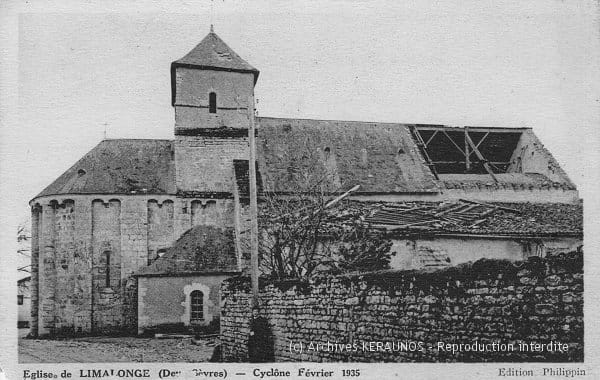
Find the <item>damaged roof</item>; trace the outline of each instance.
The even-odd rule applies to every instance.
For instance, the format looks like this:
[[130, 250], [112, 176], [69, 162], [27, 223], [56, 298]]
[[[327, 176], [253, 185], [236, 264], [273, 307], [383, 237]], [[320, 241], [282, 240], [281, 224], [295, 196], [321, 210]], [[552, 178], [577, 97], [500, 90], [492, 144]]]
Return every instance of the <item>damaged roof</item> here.
[[120, 139], [108, 139], [101, 142], [51, 184], [35, 197], [60, 194], [89, 194], [93, 193], [114, 194], [133, 194], [137, 193], [160, 194], [175, 194], [175, 172], [173, 156], [173, 141], [166, 140]]
[[355, 208], [362, 208], [363, 217], [365, 221], [376, 227], [384, 229], [394, 234], [419, 234], [428, 233], [437, 234], [441, 233], [487, 235], [525, 235], [548, 236], [570, 236], [579, 237], [583, 235], [583, 203], [573, 204], [545, 203], [483, 203], [467, 200], [458, 201], [431, 202], [370, 203], [366, 202], [353, 202], [350, 207]]
[[168, 249], [164, 255], [156, 260], [150, 265], [139, 270], [135, 275], [142, 276], [173, 275], [201, 273], [212, 273], [237, 272], [237, 259], [235, 251], [234, 229], [202, 225], [194, 227], [187, 231]]
[[553, 181], [543, 174], [537, 173], [496, 173], [495, 175], [499, 182], [495, 182], [489, 175], [473, 174], [439, 174], [439, 179], [444, 188], [449, 189], [483, 189], [490, 190], [505, 189], [512, 190], [551, 189], [574, 190], [575, 186], [570, 181], [560, 182]]
[[[532, 172], [484, 174], [465, 173], [459, 174], [448, 173], [438, 174], [439, 181], [430, 169], [411, 132], [411, 125], [401, 124], [327, 120], [291, 119], [258, 117], [257, 122], [257, 175], [259, 192], [294, 193], [314, 190], [315, 184], [326, 192], [335, 193], [360, 185], [357, 195], [387, 194], [437, 194], [445, 189], [478, 190], [520, 190], [539, 189], [576, 190], [574, 186], [548, 153], [554, 176]], [[174, 142], [169, 140], [116, 139], [103, 141], [35, 197], [63, 194], [178, 194], [175, 178]], [[248, 197], [248, 165], [246, 160], [231, 160], [232, 171], [240, 196]], [[198, 195], [215, 189], [193, 189]], [[215, 133], [223, 132], [219, 128]]]

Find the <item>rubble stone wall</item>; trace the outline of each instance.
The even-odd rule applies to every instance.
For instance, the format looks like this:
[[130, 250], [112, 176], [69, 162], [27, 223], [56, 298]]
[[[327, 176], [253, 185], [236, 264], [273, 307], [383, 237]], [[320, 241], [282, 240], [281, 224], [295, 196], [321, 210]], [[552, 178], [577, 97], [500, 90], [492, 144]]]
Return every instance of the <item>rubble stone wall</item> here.
[[[261, 314], [266, 317], [273, 331], [275, 360], [324, 362], [341, 361], [364, 362], [523, 362], [528, 361], [577, 362], [583, 360], [583, 255], [580, 251], [541, 258], [535, 257], [520, 263], [486, 259], [434, 272], [412, 271], [390, 271], [315, 279], [308, 283], [293, 282], [261, 284]], [[250, 300], [248, 278], [237, 277], [225, 281], [222, 288], [221, 337], [223, 358], [227, 361], [247, 361], [247, 344], [249, 332]], [[464, 348], [453, 351], [447, 344], [475, 344], [489, 344], [485, 351], [475, 351]], [[559, 343], [564, 352], [539, 348], [552, 342]], [[532, 345], [538, 351], [524, 350]], [[494, 351], [493, 343], [499, 344]]]

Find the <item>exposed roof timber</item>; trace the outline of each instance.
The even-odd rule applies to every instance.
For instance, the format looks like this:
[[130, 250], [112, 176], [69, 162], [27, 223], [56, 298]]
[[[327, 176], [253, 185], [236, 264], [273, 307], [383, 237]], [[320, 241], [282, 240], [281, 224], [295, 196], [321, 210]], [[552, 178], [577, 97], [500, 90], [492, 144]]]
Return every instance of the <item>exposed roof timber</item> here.
[[468, 128], [469, 132], [482, 132], [505, 133], [515, 133], [522, 132], [526, 130], [530, 130], [532, 128], [512, 128], [490, 127], [460, 127], [448, 126], [426, 125], [416, 125], [417, 130], [422, 131], [428, 130], [429, 131], [437, 131], [460, 132], [467, 128]]
[[439, 131], [436, 130], [432, 135], [427, 141], [427, 142], [423, 143], [426, 149], [429, 144], [438, 133]]
[[466, 157], [466, 155], [465, 151], [463, 151], [450, 135], [444, 130], [442, 130], [442, 131], [446, 137], [450, 140], [457, 149]]
[[485, 158], [478, 149], [476, 145], [473, 142], [468, 132], [465, 131], [465, 134], [466, 140], [473, 150], [481, 162], [482, 160], [483, 162], [483, 166], [493, 179], [496, 183], [499, 182], [497, 178], [494, 174], [490, 166]]
[[[469, 145], [467, 141], [466, 140], [467, 128], [465, 128], [465, 149], [468, 153], [466, 156], [466, 161], [469, 162], [470, 156], [475, 152], [468, 152], [468, 147]], [[489, 136], [490, 132], [487, 132], [479, 141], [476, 145], [476, 148], [480, 148], [479, 147], [484, 140]], [[500, 164], [505, 164], [501, 162]]]
[[[441, 161], [432, 161], [433, 164], [465, 164], [465, 161], [443, 161], [439, 160]], [[493, 161], [488, 161], [489, 164], [494, 165], [507, 165], [511, 163], [508, 161], [497, 161], [491, 162]]]

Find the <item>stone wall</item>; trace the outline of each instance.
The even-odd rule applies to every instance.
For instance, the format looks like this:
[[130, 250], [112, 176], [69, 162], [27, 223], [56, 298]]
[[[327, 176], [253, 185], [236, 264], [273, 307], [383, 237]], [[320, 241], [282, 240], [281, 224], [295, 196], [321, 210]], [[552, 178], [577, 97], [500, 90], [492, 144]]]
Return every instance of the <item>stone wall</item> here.
[[[466, 362], [583, 361], [583, 253], [573, 252], [543, 258], [533, 257], [522, 263], [485, 259], [435, 272], [411, 271], [390, 271], [315, 279], [307, 284], [293, 282], [261, 284], [262, 313], [268, 320], [274, 335], [276, 361], [305, 361], [322, 362], [341, 361], [364, 362]], [[245, 361], [247, 357], [247, 342], [249, 331], [249, 287], [247, 278], [237, 277], [226, 281], [222, 289], [221, 336], [223, 357], [227, 361]], [[565, 352], [525, 351], [524, 345], [552, 343], [567, 344]], [[453, 353], [450, 344], [501, 344], [495, 348], [488, 345], [484, 352], [470, 351], [464, 346]], [[290, 343], [297, 349], [302, 343], [302, 352], [290, 352]], [[339, 345], [350, 345], [341, 350]]]
[[[249, 97], [253, 95], [254, 83], [254, 75], [250, 73], [244, 73], [206, 70], [177, 67], [175, 75], [176, 96], [174, 100], [175, 114], [175, 126], [182, 128], [217, 128], [225, 126], [232, 128], [247, 128], [248, 124], [247, 110]], [[217, 113], [209, 113], [209, 92], [215, 92], [217, 96]]]
[[233, 161], [248, 159], [248, 137], [227, 137], [197, 136], [177, 135], [175, 142], [176, 184], [178, 191], [219, 192], [232, 193], [234, 185], [234, 170]]
[[535, 135], [532, 130], [527, 130], [523, 132], [511, 159], [511, 162], [507, 170], [508, 173], [539, 173], [544, 175], [552, 181], [567, 184], [574, 188], [574, 185], [553, 156], [543, 145]]
[[448, 265], [455, 265], [477, 260], [481, 258], [492, 259], [503, 259], [513, 261], [523, 260], [530, 256], [544, 256], [550, 253], [574, 251], [583, 244], [583, 239], [574, 237], [543, 237], [534, 239], [530, 238], [492, 238], [484, 236], [425, 236], [411, 239], [405, 238], [392, 240], [393, 244], [391, 250], [395, 255], [391, 257], [390, 265], [391, 269], [422, 269], [419, 260], [419, 252], [426, 250], [437, 252], [449, 260]]
[[[170, 246], [182, 234], [197, 224], [207, 224], [222, 227], [232, 227], [234, 223], [233, 199], [215, 199], [179, 198], [173, 195], [119, 195], [111, 196], [90, 194], [39, 197], [32, 206], [32, 269], [31, 290], [32, 294], [31, 323], [31, 335], [63, 335], [96, 333], [135, 332], [137, 328], [138, 305], [137, 294], [137, 279], [131, 275], [157, 257], [159, 250]], [[108, 263], [106, 252], [110, 252], [110, 258]]]
[[[92, 331], [102, 331], [118, 329], [122, 325], [121, 274], [121, 252], [120, 225], [121, 203], [118, 199], [107, 202], [100, 200], [93, 200], [92, 205], [92, 300]], [[63, 297], [69, 293], [58, 293]]]
[[204, 275], [170, 276], [146, 276], [138, 278], [139, 287], [138, 308], [138, 333], [142, 334], [146, 329], [159, 327], [163, 325], [173, 325], [190, 326], [190, 293], [195, 290], [200, 290], [204, 297], [203, 307], [204, 311], [204, 320], [199, 324], [208, 325], [215, 318], [219, 317], [220, 296], [219, 292], [222, 281], [229, 276], [223, 274], [208, 274]]
[[174, 240], [174, 202], [171, 200], [165, 200], [162, 204], [153, 199], [148, 201], [147, 208], [147, 225], [148, 231], [147, 235], [148, 265], [158, 258], [161, 251], [171, 246]]

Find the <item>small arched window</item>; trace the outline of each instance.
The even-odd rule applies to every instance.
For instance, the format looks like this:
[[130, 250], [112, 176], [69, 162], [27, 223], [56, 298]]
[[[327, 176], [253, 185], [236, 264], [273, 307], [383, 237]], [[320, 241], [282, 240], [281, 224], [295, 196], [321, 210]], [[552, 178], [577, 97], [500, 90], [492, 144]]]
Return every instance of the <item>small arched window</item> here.
[[210, 92], [209, 95], [209, 113], [216, 113], [217, 111], [217, 96], [215, 92]]
[[191, 305], [190, 310], [190, 323], [196, 323], [200, 322], [204, 320], [203, 305], [203, 298], [204, 296], [202, 291], [198, 290], [193, 290], [190, 295], [190, 301]]

